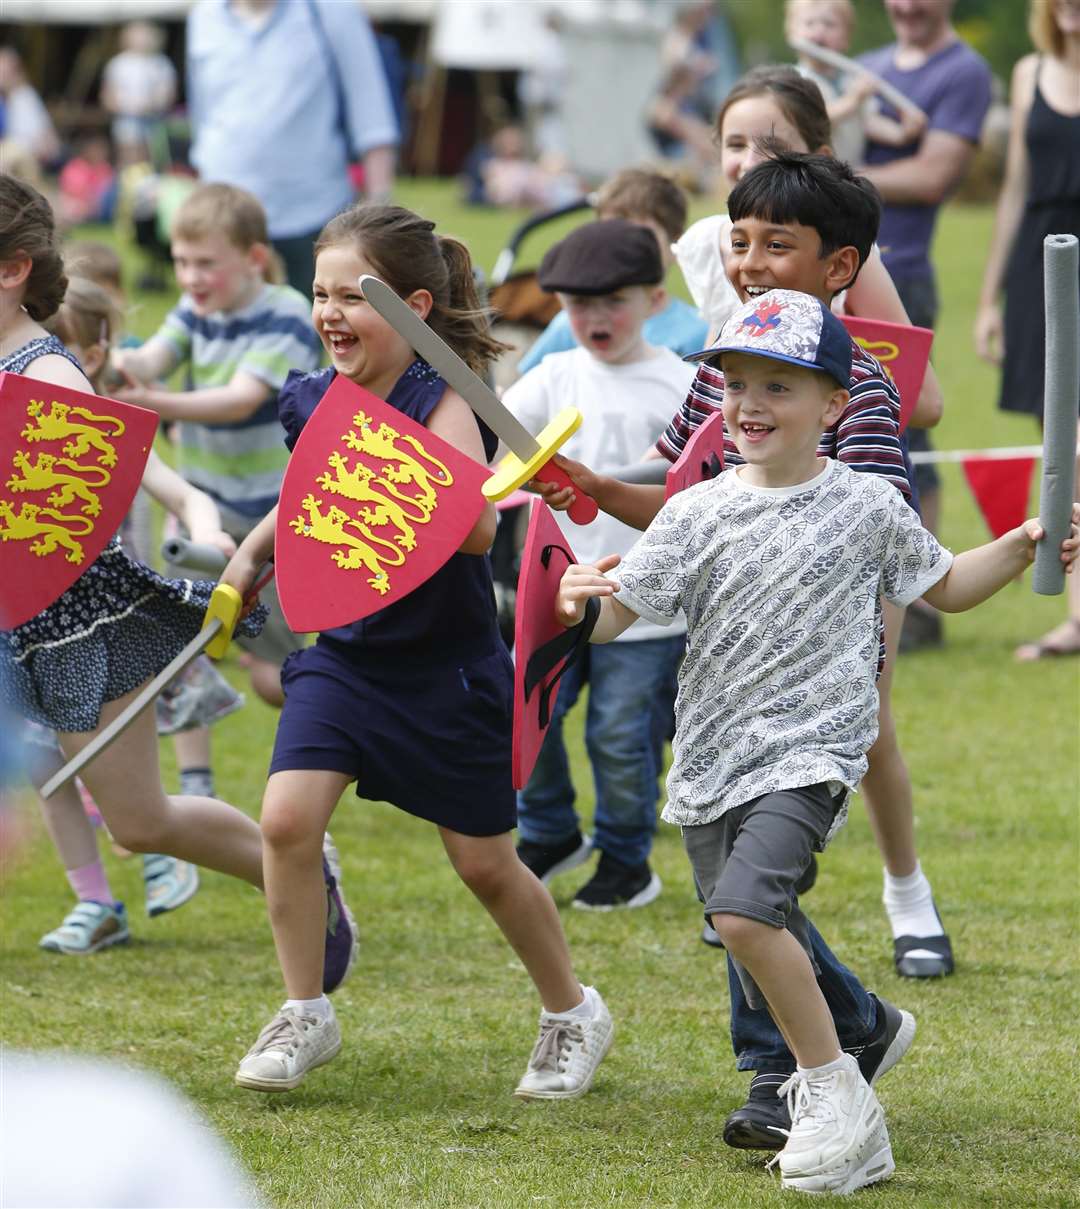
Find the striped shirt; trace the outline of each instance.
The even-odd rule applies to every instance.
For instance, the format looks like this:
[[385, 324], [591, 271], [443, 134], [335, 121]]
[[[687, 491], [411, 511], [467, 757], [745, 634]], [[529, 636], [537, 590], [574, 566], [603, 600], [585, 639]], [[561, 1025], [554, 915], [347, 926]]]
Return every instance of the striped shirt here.
[[[823, 432], [818, 448], [818, 456], [838, 459], [857, 471], [876, 474], [892, 483], [910, 502], [912, 491], [900, 442], [900, 400], [895, 386], [878, 360], [853, 340], [849, 401], [838, 422]], [[685, 401], [657, 442], [656, 447], [669, 461], [677, 461], [692, 433], [722, 406], [725, 381], [721, 370], [702, 362]], [[724, 443], [725, 466], [740, 465], [744, 460], [725, 428]]]
[[167, 316], [158, 334], [172, 349], [179, 365], [187, 366], [187, 390], [225, 387], [238, 371], [246, 373], [270, 386], [271, 393], [253, 414], [240, 421], [211, 424], [182, 421], [179, 425], [179, 469], [186, 479], [233, 511], [249, 517], [263, 517], [276, 503], [288, 454], [277, 412], [277, 395], [291, 369], [307, 372], [318, 367], [322, 346], [310, 323], [310, 305], [304, 297], [288, 286], [266, 285], [254, 301], [240, 310], [198, 316], [185, 296]]

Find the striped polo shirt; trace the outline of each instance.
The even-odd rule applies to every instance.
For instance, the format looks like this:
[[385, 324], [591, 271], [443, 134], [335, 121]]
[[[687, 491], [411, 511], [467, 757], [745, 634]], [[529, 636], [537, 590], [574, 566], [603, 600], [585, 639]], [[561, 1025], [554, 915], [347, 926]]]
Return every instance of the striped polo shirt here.
[[225, 387], [240, 370], [257, 378], [269, 387], [272, 393], [252, 415], [240, 421], [209, 424], [184, 421], [179, 423], [179, 469], [186, 479], [232, 510], [248, 517], [263, 517], [276, 503], [288, 454], [277, 412], [277, 395], [291, 369], [308, 372], [319, 366], [322, 345], [310, 322], [310, 303], [289, 286], [266, 285], [252, 303], [238, 310], [198, 316], [186, 295], [169, 314], [157, 335], [171, 346], [180, 364], [187, 367], [187, 390]]
[[[895, 386], [878, 360], [853, 340], [851, 377], [849, 387], [850, 398], [838, 422], [823, 432], [818, 448], [818, 456], [838, 459], [860, 472], [873, 473], [888, 480], [910, 501], [912, 494], [900, 441], [900, 400]], [[677, 460], [693, 432], [715, 412], [721, 409], [724, 392], [724, 378], [721, 370], [702, 362], [685, 401], [657, 442], [656, 447], [670, 462]], [[742, 464], [744, 460], [725, 428], [724, 453], [726, 467]]]

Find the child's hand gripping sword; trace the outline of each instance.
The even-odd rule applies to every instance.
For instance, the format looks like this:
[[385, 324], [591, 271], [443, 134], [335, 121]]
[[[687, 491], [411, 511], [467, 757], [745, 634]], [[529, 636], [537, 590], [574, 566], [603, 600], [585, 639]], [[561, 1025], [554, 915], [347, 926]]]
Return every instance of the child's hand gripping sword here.
[[244, 605], [253, 600], [273, 575], [272, 568], [254, 586], [244, 599], [232, 586], [220, 583], [214, 588], [203, 622], [202, 629], [114, 720], [46, 782], [40, 791], [42, 797], [47, 799], [75, 776], [134, 722], [141, 712], [152, 704], [169, 682], [204, 652], [213, 658], [222, 658], [226, 652]]
[[490, 501], [501, 500], [529, 480], [536, 479], [572, 488], [576, 493], [576, 500], [569, 510], [570, 519], [581, 525], [591, 522], [598, 513], [596, 502], [576, 487], [565, 472], [552, 461], [552, 456], [581, 423], [581, 413], [574, 407], [563, 408], [535, 438], [501, 402], [495, 394], [435, 332], [384, 282], [372, 275], [364, 275], [358, 280], [365, 299], [466, 402], [511, 451], [500, 462], [483, 487], [483, 494]]

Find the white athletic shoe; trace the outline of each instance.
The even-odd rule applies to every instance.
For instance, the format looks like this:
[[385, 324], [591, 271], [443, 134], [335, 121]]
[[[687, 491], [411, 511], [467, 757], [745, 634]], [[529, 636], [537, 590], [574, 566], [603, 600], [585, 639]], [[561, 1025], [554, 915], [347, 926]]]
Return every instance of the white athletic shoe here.
[[585, 994], [592, 1004], [593, 1014], [588, 1019], [569, 1014], [541, 1013], [539, 1037], [533, 1051], [526, 1071], [514, 1093], [516, 1097], [524, 1099], [560, 1099], [577, 1097], [589, 1089], [598, 1067], [611, 1045], [614, 1029], [611, 1016], [600, 994], [594, 988], [586, 987]]
[[235, 1078], [237, 1084], [250, 1089], [274, 1092], [294, 1089], [303, 1080], [307, 1072], [333, 1059], [341, 1048], [341, 1032], [333, 1011], [326, 1019], [300, 1013], [284, 1006], [265, 1027], [239, 1065]]
[[852, 1055], [844, 1054], [838, 1067], [823, 1074], [816, 1071], [796, 1072], [779, 1088], [778, 1095], [787, 1095], [792, 1124], [784, 1149], [778, 1154], [782, 1188], [812, 1193], [846, 1194], [889, 1177], [895, 1168], [882, 1108]]

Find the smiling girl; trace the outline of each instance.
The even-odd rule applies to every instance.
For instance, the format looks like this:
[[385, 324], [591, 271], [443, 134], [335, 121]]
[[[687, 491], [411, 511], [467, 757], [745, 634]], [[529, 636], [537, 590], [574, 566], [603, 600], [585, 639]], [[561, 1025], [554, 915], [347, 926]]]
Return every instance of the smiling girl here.
[[[489, 912], [526, 967], [543, 1001], [539, 1040], [515, 1094], [523, 1098], [567, 1098], [586, 1091], [613, 1035], [611, 1017], [598, 993], [576, 981], [554, 901], [514, 851], [515, 798], [511, 780], [512, 666], [499, 634], [487, 550], [495, 533], [495, 512], [489, 504], [457, 552], [426, 584], [358, 623], [321, 633], [314, 645], [290, 657], [283, 670], [284, 701], [261, 818], [269, 913], [288, 998], [241, 1062], [235, 1081], [258, 1091], [285, 1090], [299, 1085], [308, 1070], [332, 1059], [341, 1047], [341, 1033], [330, 1002], [319, 992], [322, 977], [319, 854], [324, 827], [350, 782], [362, 798], [387, 801], [435, 824], [454, 870]], [[482, 464], [494, 455], [498, 440], [465, 403], [364, 300], [357, 280], [366, 273], [380, 277], [479, 373], [501, 346], [491, 337], [476, 294], [468, 252], [461, 243], [435, 235], [433, 224], [397, 206], [360, 206], [328, 223], [316, 243], [313, 323], [331, 360], [331, 369], [290, 377], [280, 397], [280, 415], [291, 449], [335, 376], [342, 374]], [[242, 544], [222, 579], [245, 592], [273, 546], [276, 508]]]

